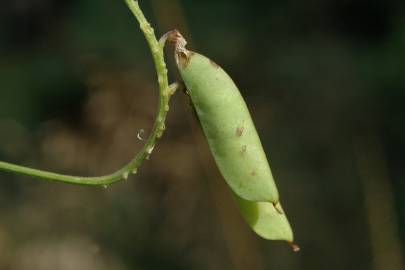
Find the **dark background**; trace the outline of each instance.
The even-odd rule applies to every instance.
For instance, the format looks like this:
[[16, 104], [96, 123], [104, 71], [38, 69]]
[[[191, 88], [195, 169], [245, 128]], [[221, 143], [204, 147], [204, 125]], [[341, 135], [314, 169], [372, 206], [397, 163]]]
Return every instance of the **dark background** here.
[[[137, 175], [106, 189], [51, 183], [0, 172], [0, 269], [20, 270], [75, 269], [232, 269], [242, 270], [281, 269], [382, 269], [387, 270], [404, 269], [405, 211], [405, 91], [405, 2], [391, 0], [237, 1], [223, 0], [201, 1], [139, 1], [158, 35], [177, 27], [189, 41], [189, 48], [209, 56], [229, 72], [238, 85], [248, 104], [265, 148], [289, 218], [302, 251], [294, 254], [284, 242], [265, 241], [254, 235], [241, 219], [210, 156], [184, 94], [178, 93], [173, 97], [167, 123], [167, 130], [150, 159], [142, 165]], [[0, 7], [0, 159], [69, 174], [98, 175], [111, 172], [125, 164], [142, 145], [136, 135], [142, 129], [149, 133], [157, 107], [157, 82], [149, 50], [136, 22], [123, 1], [99, 0], [5, 0]], [[171, 82], [178, 78], [170, 47], [167, 52]]]

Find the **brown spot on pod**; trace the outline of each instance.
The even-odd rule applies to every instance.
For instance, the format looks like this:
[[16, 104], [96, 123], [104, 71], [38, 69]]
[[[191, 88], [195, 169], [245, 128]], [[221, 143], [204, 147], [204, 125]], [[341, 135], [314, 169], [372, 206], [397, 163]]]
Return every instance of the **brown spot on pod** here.
[[240, 152], [243, 156], [245, 154], [247, 150], [247, 146], [245, 145], [243, 145], [241, 151]]
[[241, 137], [243, 133], [244, 129], [244, 127], [238, 127], [236, 130], [236, 135], [239, 137]]
[[256, 176], [257, 174], [257, 173], [254, 169], [251, 173], [252, 176]]

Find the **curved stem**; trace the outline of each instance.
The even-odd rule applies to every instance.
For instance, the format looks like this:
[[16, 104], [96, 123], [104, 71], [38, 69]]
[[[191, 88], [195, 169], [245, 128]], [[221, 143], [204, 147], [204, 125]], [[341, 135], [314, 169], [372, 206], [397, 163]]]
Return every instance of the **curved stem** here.
[[158, 111], [151, 133], [141, 151], [135, 155], [131, 161], [119, 170], [111, 174], [97, 177], [85, 177], [68, 175], [51, 172], [0, 161], [0, 170], [6, 171], [38, 178], [43, 180], [85, 185], [106, 185], [114, 183], [127, 178], [130, 173], [136, 173], [137, 169], [145, 159], [147, 159], [153, 150], [156, 143], [157, 139], [161, 137], [165, 128], [164, 124], [169, 107], [169, 101], [170, 97], [179, 86], [176, 84], [168, 85], [167, 69], [164, 60], [164, 55], [163, 51], [164, 41], [158, 42], [154, 34], [154, 31], [144, 16], [139, 6], [137, 1], [131, 0], [124, 0], [138, 21], [141, 29], [148, 43], [154, 62], [157, 73], [159, 88], [159, 100]]

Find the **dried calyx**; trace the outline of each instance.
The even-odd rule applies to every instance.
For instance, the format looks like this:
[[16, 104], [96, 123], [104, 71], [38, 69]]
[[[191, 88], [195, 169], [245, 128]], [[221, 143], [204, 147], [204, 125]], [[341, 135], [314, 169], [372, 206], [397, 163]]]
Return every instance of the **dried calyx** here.
[[177, 29], [170, 31], [163, 36], [162, 36], [161, 40], [166, 41], [166, 40], [170, 43], [174, 45], [175, 51], [175, 56], [176, 64], [180, 67], [184, 68], [186, 67], [193, 52], [190, 51], [186, 49], [187, 42], [181, 34]]

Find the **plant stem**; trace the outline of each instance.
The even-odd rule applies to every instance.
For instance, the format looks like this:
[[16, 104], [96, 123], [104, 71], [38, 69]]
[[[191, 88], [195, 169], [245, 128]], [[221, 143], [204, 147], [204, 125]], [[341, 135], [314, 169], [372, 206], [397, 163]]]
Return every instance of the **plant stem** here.
[[168, 81], [166, 65], [164, 61], [164, 55], [163, 51], [164, 41], [158, 42], [154, 34], [154, 30], [147, 21], [140, 8], [137, 1], [131, 0], [124, 0], [136, 18], [145, 37], [149, 46], [154, 62], [158, 80], [159, 88], [159, 102], [157, 115], [151, 132], [145, 144], [139, 153], [137, 153], [131, 161], [119, 170], [111, 174], [97, 177], [84, 177], [61, 174], [27, 167], [15, 164], [0, 161], [0, 170], [6, 171], [29, 176], [35, 177], [42, 180], [63, 182], [67, 183], [85, 185], [108, 185], [122, 180], [127, 178], [130, 173], [135, 173], [143, 161], [148, 158], [155, 146], [157, 139], [161, 137], [165, 127], [165, 121], [167, 113], [169, 109], [169, 103], [170, 97], [179, 86], [176, 84], [168, 85]]

